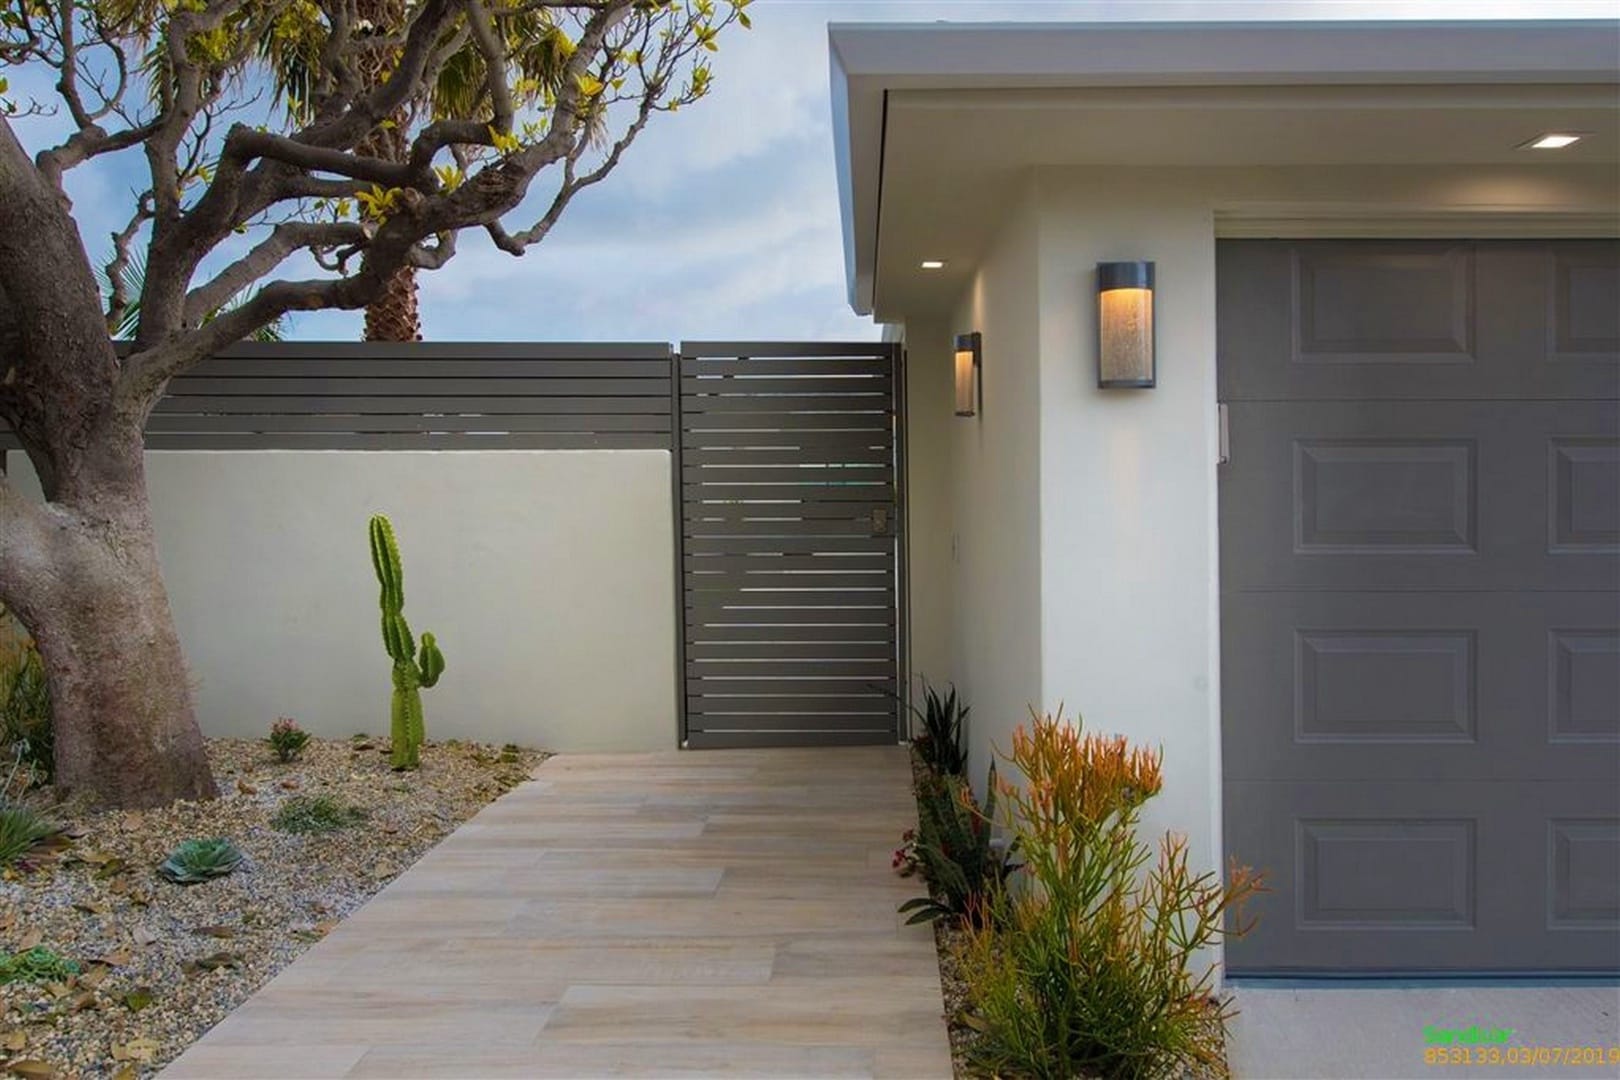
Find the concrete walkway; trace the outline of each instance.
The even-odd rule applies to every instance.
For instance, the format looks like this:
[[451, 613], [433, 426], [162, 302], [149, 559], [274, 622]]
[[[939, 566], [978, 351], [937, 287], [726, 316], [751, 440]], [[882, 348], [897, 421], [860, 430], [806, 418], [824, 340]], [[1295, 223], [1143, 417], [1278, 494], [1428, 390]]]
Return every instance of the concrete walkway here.
[[[1530, 983], [1502, 985], [1367, 985], [1284, 987], [1238, 983], [1233, 986], [1238, 1013], [1228, 1040], [1229, 1063], [1236, 1080], [1309, 1080], [1313, 1078], [1399, 1080], [1440, 1077], [1565, 1078], [1620, 1077], [1620, 1063], [1608, 1055], [1620, 1051], [1620, 989], [1613, 985], [1553, 985]], [[1512, 1031], [1496, 1064], [1477, 1051], [1458, 1060], [1425, 1063], [1425, 1027], [1462, 1032], [1472, 1026]], [[1572, 1066], [1563, 1062], [1519, 1065], [1509, 1057], [1542, 1048], [1565, 1052], [1578, 1047], [1578, 1059], [1597, 1055], [1602, 1064]]]
[[163, 1073], [167, 1077], [363, 1077], [838, 1076], [950, 1077], [951, 1068], [932, 933], [902, 925], [895, 906], [920, 888], [890, 871], [889, 854], [914, 818], [906, 753], [902, 748], [731, 751], [558, 757], [542, 765], [529, 783], [482, 811], [206, 1035]]

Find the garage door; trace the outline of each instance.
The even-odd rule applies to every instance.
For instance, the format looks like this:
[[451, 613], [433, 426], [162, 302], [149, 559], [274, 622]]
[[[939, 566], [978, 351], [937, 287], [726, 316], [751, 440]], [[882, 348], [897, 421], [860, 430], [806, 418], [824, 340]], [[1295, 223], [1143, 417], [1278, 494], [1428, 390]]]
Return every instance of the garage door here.
[[1620, 312], [1620, 245], [1606, 241], [1506, 242], [1230, 242], [1218, 249], [1221, 400], [1228, 406], [1229, 458], [1220, 476], [1224, 808], [1227, 852], [1271, 873], [1256, 932], [1227, 951], [1232, 972], [1620, 970]]

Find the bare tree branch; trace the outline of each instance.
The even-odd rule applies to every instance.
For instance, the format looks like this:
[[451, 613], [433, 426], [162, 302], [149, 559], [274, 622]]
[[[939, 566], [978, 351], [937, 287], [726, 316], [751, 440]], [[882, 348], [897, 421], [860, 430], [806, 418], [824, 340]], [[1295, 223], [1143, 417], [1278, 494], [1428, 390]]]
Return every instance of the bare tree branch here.
[[186, 323], [196, 325], [261, 279], [296, 251], [311, 248], [363, 243], [366, 238], [364, 228], [358, 223], [346, 222], [317, 223], [296, 221], [277, 225], [266, 238], [207, 283], [191, 291], [186, 299]]
[[128, 271], [132, 256], [131, 246], [140, 227], [152, 217], [152, 200], [149, 191], [138, 198], [137, 207], [125, 227], [112, 236], [114, 255], [104, 269], [109, 291], [106, 318], [109, 333], [117, 335], [131, 301], [128, 295]]

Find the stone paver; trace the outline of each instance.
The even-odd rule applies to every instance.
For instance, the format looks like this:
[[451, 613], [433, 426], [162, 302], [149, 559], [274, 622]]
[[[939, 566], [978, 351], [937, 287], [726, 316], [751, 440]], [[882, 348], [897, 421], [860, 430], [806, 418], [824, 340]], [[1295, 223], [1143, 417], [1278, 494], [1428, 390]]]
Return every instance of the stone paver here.
[[164, 1077], [561, 1077], [640, 1076], [950, 1077], [951, 1069], [932, 934], [926, 927], [905, 927], [894, 909], [920, 887], [891, 873], [888, 855], [914, 817], [905, 749], [886, 747], [715, 751], [556, 757], [538, 768], [535, 780], [486, 808], [205, 1036], [166, 1070]]

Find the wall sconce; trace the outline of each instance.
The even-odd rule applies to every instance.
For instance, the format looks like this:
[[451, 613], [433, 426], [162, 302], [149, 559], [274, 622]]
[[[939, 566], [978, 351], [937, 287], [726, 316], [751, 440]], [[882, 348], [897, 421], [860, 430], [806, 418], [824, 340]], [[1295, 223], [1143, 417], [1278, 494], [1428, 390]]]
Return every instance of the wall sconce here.
[[1142, 261], [1098, 263], [1097, 269], [1098, 313], [1098, 388], [1151, 388], [1155, 386], [1154, 304], [1154, 263]]
[[973, 416], [977, 414], [980, 397], [980, 375], [982, 359], [982, 344], [981, 335], [977, 330], [955, 336], [954, 369], [955, 401], [955, 415], [960, 416]]

